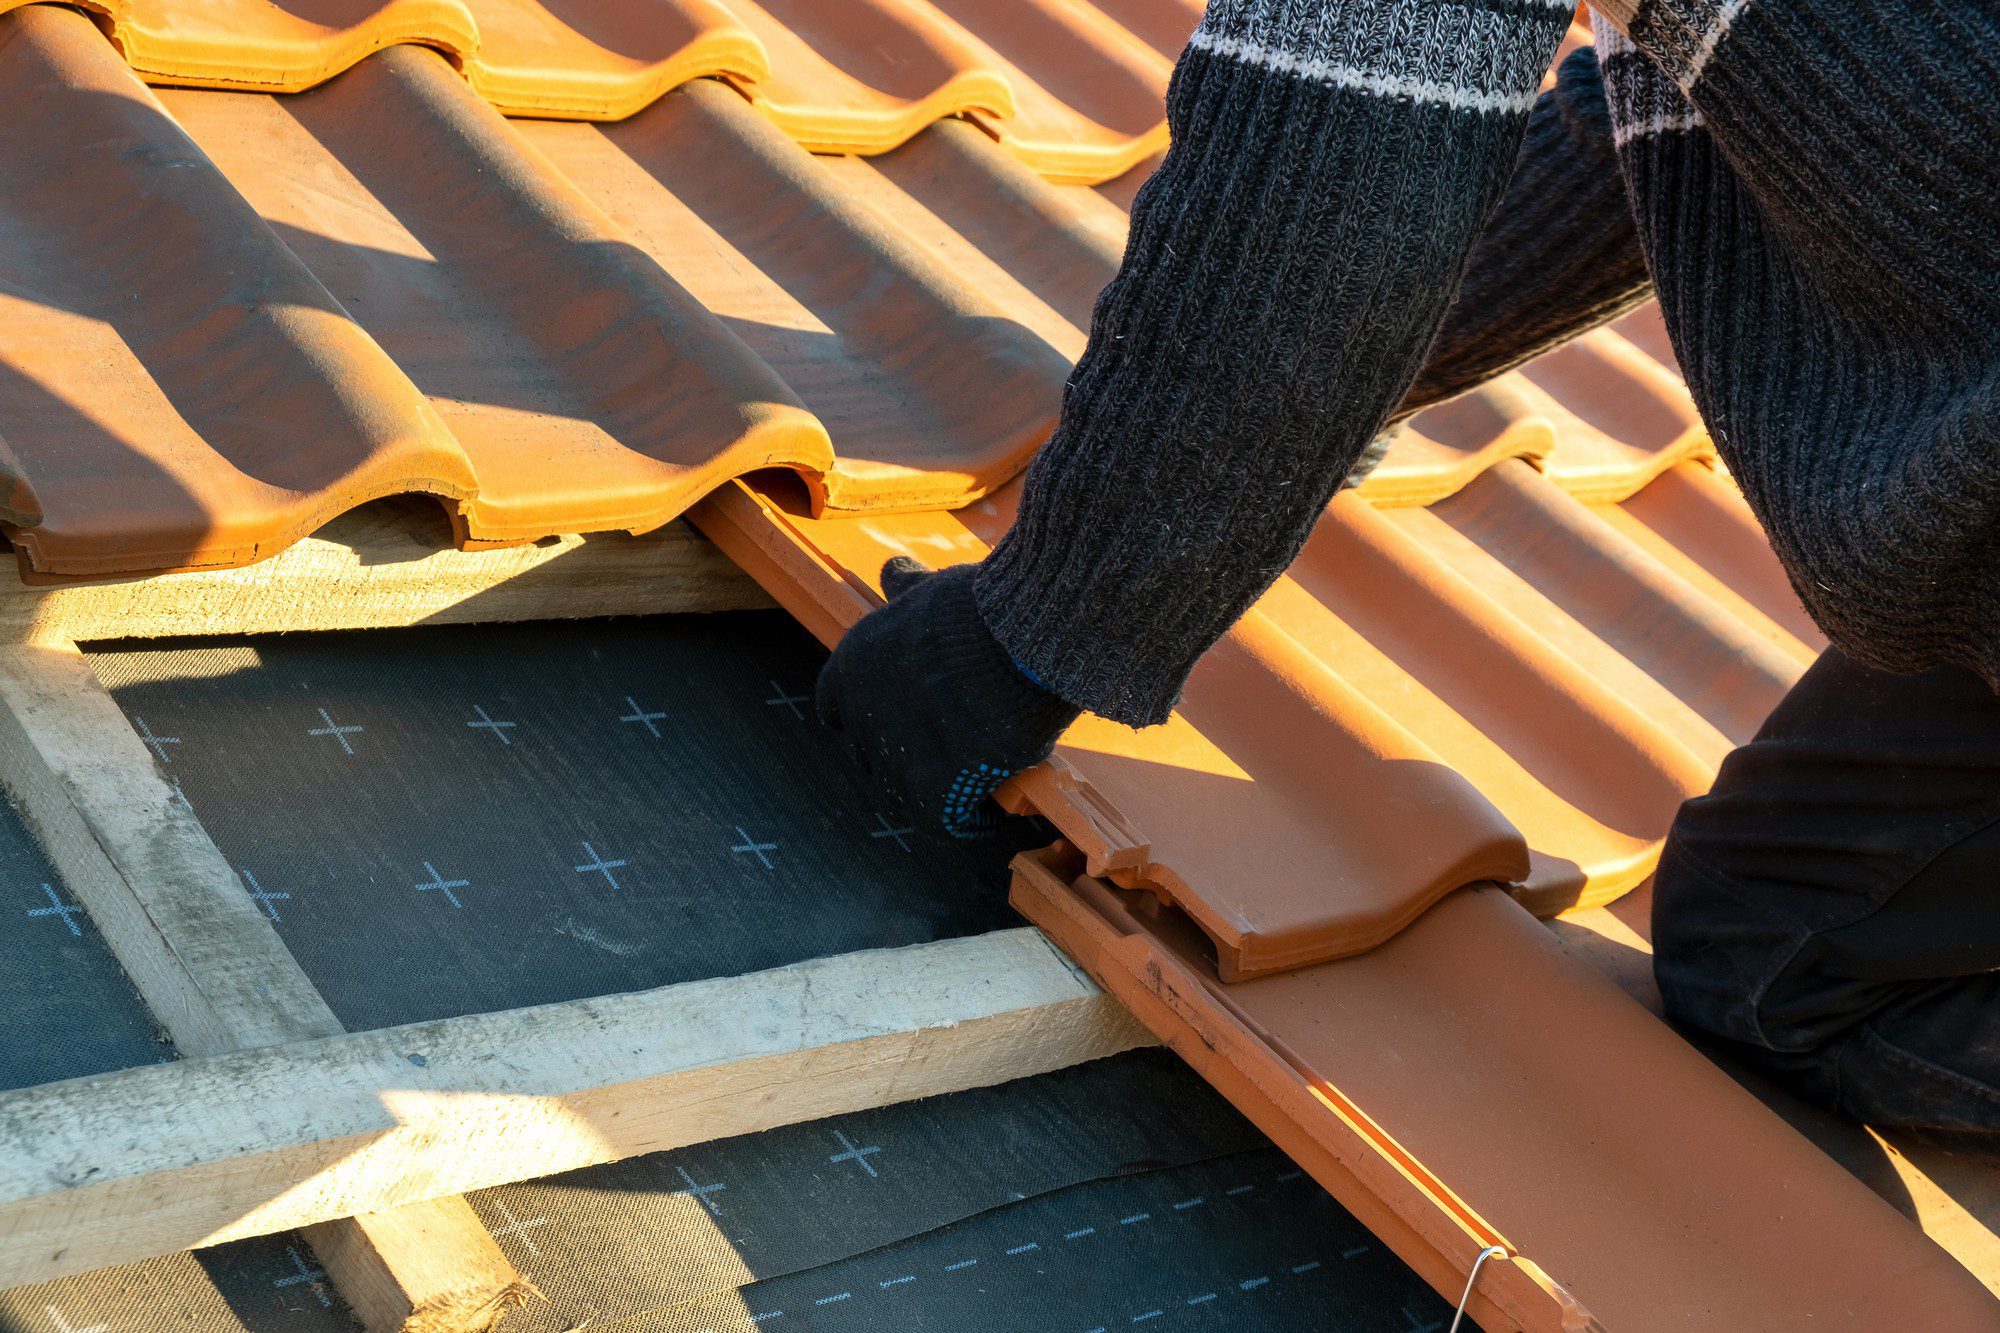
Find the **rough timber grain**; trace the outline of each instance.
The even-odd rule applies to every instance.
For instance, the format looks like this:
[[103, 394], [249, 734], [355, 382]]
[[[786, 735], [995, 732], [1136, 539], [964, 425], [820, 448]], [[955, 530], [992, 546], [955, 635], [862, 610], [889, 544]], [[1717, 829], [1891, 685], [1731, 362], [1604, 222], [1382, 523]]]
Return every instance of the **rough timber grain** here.
[[[252, 900], [183, 799], [163, 779], [147, 750], [72, 642], [55, 638], [0, 649], [0, 777], [73, 893], [83, 903], [151, 1009], [184, 1056], [199, 1056], [336, 1035], [342, 1026]], [[523, 1282], [462, 1199], [420, 1203], [410, 1216], [391, 1220], [330, 1222], [308, 1234], [327, 1270], [373, 1333], [398, 1329], [476, 1333], [522, 1298]]]
[[535, 544], [469, 551], [450, 549], [450, 530], [437, 505], [421, 500], [384, 501], [343, 515], [317, 533], [257, 565], [58, 588], [34, 588], [0, 576], [0, 635], [15, 639], [54, 634], [74, 640], [396, 627], [421, 624], [538, 620], [744, 609], [772, 604], [751, 579], [684, 523], [676, 522], [645, 536], [566, 536]]
[[644, 992], [451, 1019], [134, 1069], [0, 1095], [0, 1287], [35, 1282], [166, 1252], [343, 1217], [743, 1133], [1030, 1076], [1147, 1044], [1132, 1018], [1031, 929], [820, 959], [751, 975], [678, 984]]

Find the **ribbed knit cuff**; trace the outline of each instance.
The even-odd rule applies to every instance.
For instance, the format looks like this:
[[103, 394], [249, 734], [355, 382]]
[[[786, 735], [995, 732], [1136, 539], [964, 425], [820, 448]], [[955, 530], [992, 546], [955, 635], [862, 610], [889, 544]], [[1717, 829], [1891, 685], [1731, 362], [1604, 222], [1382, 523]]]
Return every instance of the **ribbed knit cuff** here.
[[1167, 101], [1174, 146], [1136, 200], [1125, 264], [1096, 307], [1090, 344], [1067, 388], [1061, 425], [1029, 470], [1017, 523], [982, 568], [977, 595], [988, 626], [1015, 659], [1073, 703], [1131, 725], [1164, 721], [1196, 660], [1291, 562], [1331, 493], [1410, 386], [1465, 265], [1468, 250], [1507, 182], [1528, 111], [1569, 11], [1545, 0], [1343, 0], [1310, 6], [1279, 0], [1214, 0], [1176, 71]]
[[1079, 709], [1024, 673], [988, 628], [974, 592], [974, 567], [960, 566], [936, 574], [938, 596], [928, 609], [930, 669], [973, 715], [998, 719], [1002, 729], [1031, 738], [1030, 749], [1047, 737], [1050, 743], [1075, 720]]

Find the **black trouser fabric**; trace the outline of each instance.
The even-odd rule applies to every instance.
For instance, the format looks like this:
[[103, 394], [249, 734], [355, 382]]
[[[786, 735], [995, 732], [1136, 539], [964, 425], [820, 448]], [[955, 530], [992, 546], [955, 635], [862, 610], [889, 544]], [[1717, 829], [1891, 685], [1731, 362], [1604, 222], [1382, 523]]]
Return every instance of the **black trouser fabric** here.
[[1685, 803], [1667, 840], [1657, 877], [1653, 917], [1656, 973], [1670, 1017], [1723, 1039], [1747, 1061], [1803, 1094], [1878, 1126], [1900, 1126], [1943, 1145], [2000, 1157], [2000, 884], [2000, 696], [1969, 670], [1947, 669], [1914, 676], [1886, 675], [1829, 649], [1786, 697], [1753, 741], [1727, 757], [1710, 794]]

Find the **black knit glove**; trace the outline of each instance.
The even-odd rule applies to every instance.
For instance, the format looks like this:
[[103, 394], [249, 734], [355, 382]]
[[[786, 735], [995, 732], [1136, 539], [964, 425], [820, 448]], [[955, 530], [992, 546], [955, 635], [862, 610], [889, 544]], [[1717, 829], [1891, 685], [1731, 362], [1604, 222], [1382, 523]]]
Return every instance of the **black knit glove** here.
[[849, 630], [818, 677], [817, 712], [874, 781], [909, 809], [915, 825], [959, 838], [982, 837], [995, 827], [1000, 811], [987, 800], [1009, 776], [1049, 758], [1060, 735], [1081, 712], [1028, 679], [987, 629], [972, 592], [975, 566], [958, 566], [934, 574], [905, 556], [885, 565], [882, 584], [890, 601]]

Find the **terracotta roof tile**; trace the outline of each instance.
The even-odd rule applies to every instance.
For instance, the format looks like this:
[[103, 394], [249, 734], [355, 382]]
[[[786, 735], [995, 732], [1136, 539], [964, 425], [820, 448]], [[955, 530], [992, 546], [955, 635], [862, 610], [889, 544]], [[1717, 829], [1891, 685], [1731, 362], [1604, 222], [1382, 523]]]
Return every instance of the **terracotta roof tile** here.
[[[1720, 577], [1620, 507], [1586, 505], [1521, 461], [1494, 465], [1453, 498], [1430, 508], [1379, 508], [1352, 492], [1335, 500], [1294, 567], [1197, 669], [1173, 723], [1138, 733], [1091, 719], [1066, 739], [1062, 757], [1086, 785], [1081, 795], [1043, 775], [1026, 782], [1027, 797], [1092, 856], [1092, 871], [1154, 888], [1197, 916], [1215, 937], [1227, 978], [1266, 972], [1375, 947], [1447, 891], [1480, 878], [1504, 879], [1538, 911], [1613, 898], [1647, 876], [1677, 804], [1705, 789], [1723, 753], [1748, 734], [1810, 660], [1811, 650], [1746, 600], [1712, 601], [1701, 584], [1780, 579], [1768, 549], [1737, 543]], [[779, 494], [731, 487], [696, 517], [734, 556], [768, 579], [827, 580], [815, 628], [829, 639], [869, 605], [855, 594], [896, 553], [936, 565], [977, 558], [1010, 521], [1013, 487], [965, 511], [865, 523], [813, 518]], [[1701, 465], [1684, 462], [1657, 485], [1699, 498]], [[1120, 814], [1107, 833], [1102, 806]]]
[[1174, 62], [1090, 5], [1076, 0], [933, 0], [938, 6], [986, 43], [1014, 91], [1015, 113], [1004, 117], [976, 112], [973, 117], [1024, 163], [1054, 179], [1092, 184], [1118, 177], [1167, 148], [1164, 96]]
[[835, 511], [870, 511], [959, 506], [1013, 477], [1052, 429], [1069, 360], [954, 273], [948, 263], [869, 207], [869, 198], [769, 126], [743, 99], [712, 83], [688, 87], [616, 126], [519, 121], [521, 135], [608, 212], [643, 253], [722, 321], [825, 424], [838, 460], [807, 475], [818, 497]]
[[0, 319], [0, 422], [40, 517], [16, 509], [5, 516], [27, 563], [93, 574], [194, 563], [213, 550], [240, 564], [310, 530], [340, 508], [389, 491], [417, 488], [453, 497], [473, 490], [472, 470], [438, 416], [393, 361], [270, 230], [79, 14], [39, 6], [0, 19], [0, 106], [10, 132], [0, 138], [0, 261], [7, 311]]
[[1470, 1312], [1483, 1328], [1578, 1329], [1882, 1327], [1994, 1329], [2000, 1312], [1983, 1286], [1897, 1212], [1496, 891], [1481, 888], [1450, 896], [1376, 951], [1230, 986], [1218, 979], [1200, 933], [1136, 895], [1083, 876], [1059, 850], [1018, 859], [1013, 901], [1443, 1294], [1455, 1301], [1483, 1248], [1500, 1245], [1504, 1257], [1480, 1267]]
[[[1159, 8], [1124, 0], [1145, 36], [1129, 31], [1099, 8], [1072, 0], [457, 0], [396, 0], [376, 6], [341, 0], [91, 0], [78, 2], [102, 20], [124, 58], [149, 81], [182, 86], [293, 93], [318, 86], [386, 47], [408, 43], [440, 50], [492, 106], [507, 113], [599, 120], [623, 120], [676, 86], [704, 77], [726, 78], [741, 86], [778, 126], [814, 150], [873, 153], [893, 148], [938, 119], [972, 114], [1025, 162], [1055, 177], [1092, 183], [1108, 180], [1164, 150], [1167, 135], [1161, 101], [1172, 62], [1197, 17], [1184, 0], [1164, 0]], [[1, 14], [32, 0], [0, 0]]]
[[1003, 118], [1016, 109], [1012, 86], [989, 52], [964, 29], [923, 0], [856, 0], [836, 6], [808, 0], [732, 0], [771, 57], [769, 77], [741, 81], [753, 102], [774, 124], [812, 150], [871, 153], [893, 149], [936, 120], [976, 111]]
[[[150, 79], [175, 85], [294, 92], [314, 87], [389, 45], [417, 44], [443, 51], [494, 104], [510, 110], [595, 117], [625, 116], [667, 90], [695, 77], [726, 75], [755, 81], [768, 73], [768, 58], [748, 27], [719, 0], [621, 0], [611, 4], [560, 0], [395, 0], [380, 5], [337, 0], [91, 0], [84, 8], [99, 15], [131, 67]], [[0, 0], [1, 13], [32, 0]]]
[[[408, 46], [381, 52], [316, 90], [291, 97], [143, 88], [84, 18], [40, 7], [1, 19], [0, 84], [26, 131], [0, 146], [16, 186], [0, 204], [0, 253], [25, 297], [10, 332], [23, 349], [0, 396], [19, 468], [10, 520], [33, 573], [86, 576], [257, 560], [341, 510], [396, 490], [455, 500], [462, 539], [472, 544], [663, 523], [726, 477], [774, 464], [801, 469], [826, 505], [859, 510], [963, 504], [1014, 474], [1050, 428], [1073, 346], [1054, 347], [866, 203], [897, 190], [878, 174], [867, 191], [797, 148], [721, 84], [703, 81], [614, 126], [504, 121], [433, 53]], [[66, 136], [93, 125], [87, 148]]]

